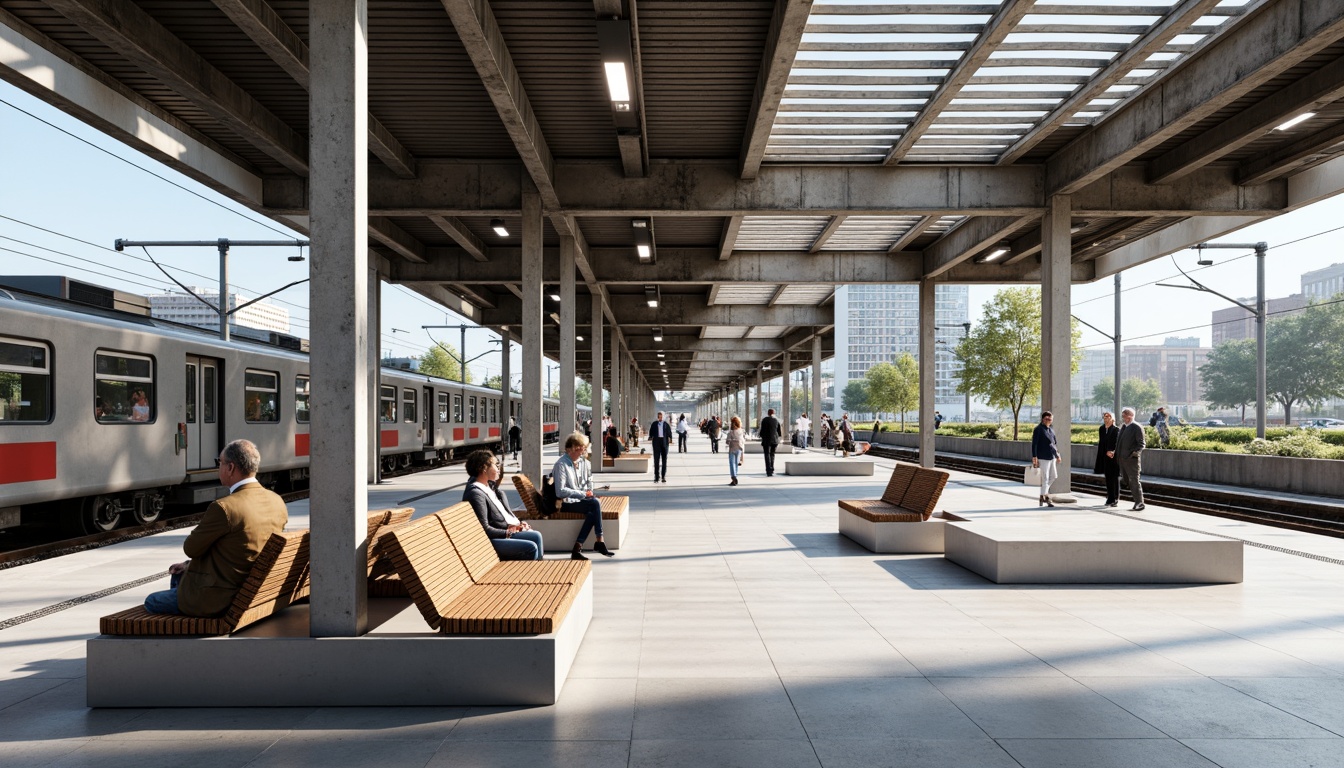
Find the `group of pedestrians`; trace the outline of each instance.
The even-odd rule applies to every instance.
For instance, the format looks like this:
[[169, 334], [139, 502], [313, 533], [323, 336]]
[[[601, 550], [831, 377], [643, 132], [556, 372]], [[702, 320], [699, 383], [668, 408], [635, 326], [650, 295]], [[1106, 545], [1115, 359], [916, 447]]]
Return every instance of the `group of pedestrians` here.
[[[1122, 424], [1117, 425], [1111, 412], [1103, 412], [1103, 422], [1099, 429], [1099, 437], [1094, 472], [1104, 476], [1106, 485], [1105, 507], [1118, 507], [1121, 478], [1130, 490], [1133, 500], [1132, 511], [1143, 511], [1145, 507], [1141, 478], [1141, 453], [1147, 446], [1146, 434], [1142, 426], [1134, 422], [1135, 412], [1133, 408], [1126, 407], [1121, 410]], [[1050, 411], [1042, 411], [1040, 422], [1033, 431], [1031, 447], [1033, 467], [1039, 468], [1039, 505], [1053, 507], [1049, 489], [1058, 476], [1058, 464], [1062, 461], [1053, 427], [1053, 417]]]

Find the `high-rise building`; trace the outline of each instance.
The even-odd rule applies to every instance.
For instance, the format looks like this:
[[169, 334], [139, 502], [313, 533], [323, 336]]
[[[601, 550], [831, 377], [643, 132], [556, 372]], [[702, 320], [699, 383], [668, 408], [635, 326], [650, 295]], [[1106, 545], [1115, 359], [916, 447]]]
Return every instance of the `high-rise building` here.
[[1344, 292], [1344, 263], [1337, 263], [1321, 269], [1304, 273], [1301, 277], [1301, 290], [1307, 300], [1318, 301], [1332, 299]]
[[[1252, 339], [1256, 338], [1255, 325], [1255, 315], [1240, 307], [1233, 306], [1213, 311], [1211, 320], [1212, 342], [1215, 347], [1225, 341], [1237, 339]], [[1301, 294], [1295, 294], [1285, 297], [1266, 300], [1266, 312], [1270, 320], [1306, 307], [1308, 303], [1308, 297]], [[1243, 303], [1253, 306], [1256, 300], [1252, 297], [1240, 299]]]
[[[869, 368], [881, 362], [893, 362], [901, 354], [907, 352], [917, 357], [919, 349], [918, 285], [850, 285], [838, 287], [835, 294], [835, 344], [834, 391], [837, 401], [850, 381], [864, 378]], [[965, 418], [965, 396], [957, 392], [960, 381], [961, 368], [952, 351], [966, 332], [965, 325], [969, 319], [969, 288], [964, 285], [936, 285], [935, 290], [935, 316], [937, 348], [935, 355], [935, 406], [949, 421]]]
[[[1083, 357], [1078, 370], [1071, 378], [1071, 397], [1077, 403], [1088, 403], [1092, 398], [1096, 385], [1108, 377], [1114, 378], [1114, 348], [1109, 347], [1102, 349], [1083, 349]], [[1098, 406], [1097, 415], [1106, 406]]]
[[[148, 295], [152, 317], [212, 330], [219, 329], [219, 319], [217, 311], [212, 307], [202, 303], [201, 299], [218, 306], [218, 292], [192, 286], [191, 290], [197, 295], [176, 292]], [[260, 301], [235, 312], [230, 319], [230, 326], [286, 333], [290, 330], [289, 313], [286, 308], [264, 301]], [[230, 310], [249, 301], [247, 296], [231, 292], [227, 297]]]

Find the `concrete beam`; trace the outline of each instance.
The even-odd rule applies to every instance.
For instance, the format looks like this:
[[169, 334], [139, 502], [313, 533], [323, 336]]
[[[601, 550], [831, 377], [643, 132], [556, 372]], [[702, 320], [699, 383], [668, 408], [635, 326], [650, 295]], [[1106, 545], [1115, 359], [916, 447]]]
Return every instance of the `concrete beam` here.
[[732, 255], [738, 233], [744, 218], [743, 216], [738, 215], [725, 218], [724, 228], [720, 238], [719, 251], [719, 260], [726, 260]]
[[969, 218], [927, 248], [923, 254], [923, 275], [930, 278], [937, 277], [1000, 241], [1007, 239], [1018, 229], [1034, 220], [1034, 216], [1022, 217], [995, 216]]
[[426, 262], [425, 247], [422, 242], [402, 229], [391, 220], [380, 217], [370, 217], [368, 224], [368, 230], [370, 238], [394, 251], [408, 261], [422, 264]]
[[1305, 112], [1316, 112], [1326, 105], [1344, 97], [1344, 56], [1331, 62], [1285, 87], [1279, 89], [1231, 118], [1224, 120], [1147, 163], [1149, 181], [1159, 184], [1176, 180], [1207, 164], [1260, 138], [1288, 119]]
[[812, 0], [776, 0], [775, 7], [755, 88], [740, 156], [739, 176], [743, 179], [754, 179], [760, 169], [768, 141], [811, 10]]
[[292, 172], [307, 175], [308, 169], [308, 141], [282, 121], [131, 0], [50, 0], [47, 5], [114, 50], [121, 56], [194, 104], [223, 126]]
[[[307, 45], [279, 16], [264, 0], [212, 0], [217, 7], [273, 61], [283, 69], [306, 91], [310, 88], [309, 54]], [[369, 129], [369, 150], [393, 172], [403, 178], [413, 178], [415, 174], [415, 158], [371, 113], [367, 118]]]
[[1329, 126], [1265, 154], [1243, 161], [1237, 168], [1237, 180], [1244, 184], [1261, 184], [1292, 172], [1316, 159], [1320, 154], [1344, 141], [1344, 121]]
[[[799, 326], [831, 325], [833, 321], [833, 309], [794, 305], [771, 307], [744, 305], [706, 306], [701, 296], [664, 294], [659, 307], [650, 309], [642, 296], [612, 295], [609, 300], [611, 310], [621, 328], [663, 326], [748, 325]], [[516, 308], [501, 297], [501, 307], [483, 312], [484, 325], [514, 325], [519, 321]], [[592, 321], [584, 314], [585, 308], [579, 306], [577, 322], [584, 323]]]
[[433, 215], [427, 217], [430, 221], [451, 237], [455, 242], [475, 260], [479, 262], [489, 261], [490, 255], [490, 250], [465, 224], [455, 217], [449, 217]]
[[7, 11], [0, 9], [0, 79], [51, 105], [232, 200], [256, 210], [263, 200], [263, 180], [253, 166], [168, 112], [36, 30]]
[[894, 242], [888, 249], [888, 253], [896, 253], [904, 250], [908, 247], [931, 226], [938, 221], [939, 217], [935, 215], [928, 215], [923, 217], [913, 225]]
[[1055, 154], [1046, 165], [1046, 189], [1050, 194], [1074, 192], [1177, 135], [1338, 40], [1344, 33], [1344, 0], [1281, 0], [1263, 5], [1165, 77]]
[[1235, 168], [1222, 165], [1191, 169], [1166, 183], [1151, 183], [1145, 179], [1145, 168], [1129, 164], [1080, 189], [1074, 196], [1074, 218], [1117, 217], [1176, 217], [1231, 214], [1274, 215], [1286, 209], [1288, 202], [1287, 184], [1280, 180], [1253, 186], [1238, 183]]

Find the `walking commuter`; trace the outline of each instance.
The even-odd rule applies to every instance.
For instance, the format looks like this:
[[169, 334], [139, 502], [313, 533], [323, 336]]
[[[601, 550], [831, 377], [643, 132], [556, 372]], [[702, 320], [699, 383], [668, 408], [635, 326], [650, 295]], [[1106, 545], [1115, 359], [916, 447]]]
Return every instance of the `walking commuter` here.
[[944, 418], [939, 411], [935, 411], [934, 420], [935, 430], [939, 429], [944, 420]]
[[641, 431], [637, 417], [632, 419], [628, 428], [628, 436], [627, 445], [631, 448], [639, 447], [639, 437]]
[[672, 432], [670, 424], [664, 420], [665, 412], [659, 411], [656, 415], [656, 420], [650, 426], [648, 435], [651, 442], [653, 456], [654, 482], [666, 482], [667, 461]]
[[802, 414], [795, 420], [795, 429], [799, 442], [799, 447], [806, 450], [808, 446], [811, 424], [810, 420], [806, 414]]
[[842, 458], [848, 458], [850, 452], [855, 450], [853, 428], [846, 412], [842, 417], [838, 430]]
[[1032, 465], [1040, 469], [1040, 486], [1039, 505], [1053, 507], [1054, 504], [1050, 497], [1050, 487], [1058, 476], [1058, 464], [1063, 460], [1059, 452], [1055, 434], [1051, 426], [1053, 418], [1051, 411], [1042, 411], [1041, 421], [1034, 429], [1032, 439]]
[[872, 440], [876, 441], [876, 436], [881, 430], [882, 425], [879, 419], [875, 417], [872, 432]]
[[1169, 433], [1168, 416], [1164, 407], [1159, 407], [1150, 420], [1150, 425], [1156, 428], [1159, 440], [1159, 446], [1164, 449], [1169, 447]]
[[682, 413], [677, 423], [676, 430], [678, 438], [678, 452], [683, 453], [687, 452], [687, 444], [688, 428], [686, 415]]
[[516, 460], [521, 449], [521, 444], [522, 430], [515, 417], [510, 417], [511, 425], [508, 432], [511, 450], [513, 454], [513, 459]]
[[1135, 410], [1127, 406], [1121, 411], [1122, 422], [1116, 444], [1116, 457], [1121, 477], [1131, 493], [1134, 502], [1133, 511], [1141, 511], [1145, 509], [1141, 478], [1141, 453], [1146, 447], [1146, 434], [1142, 426], [1134, 421]]
[[729, 461], [730, 485], [734, 486], [738, 485], [738, 470], [741, 465], [745, 439], [745, 432], [739, 417], [733, 416], [730, 421], [730, 427], [726, 433], [725, 440]]
[[1115, 457], [1119, 430], [1115, 423], [1113, 414], [1108, 411], [1103, 413], [1103, 423], [1099, 428], [1099, 437], [1095, 467], [1095, 473], [1104, 475], [1106, 486], [1106, 500], [1104, 506], [1113, 507], [1118, 506], [1119, 484], [1119, 464]]
[[501, 464], [489, 450], [478, 450], [469, 455], [466, 461], [466, 471], [471, 480], [464, 491], [462, 500], [470, 503], [500, 560], [541, 560], [544, 549], [542, 534], [520, 519], [510, 510], [506, 495], [499, 487], [502, 471]]
[[590, 532], [596, 532], [594, 551], [609, 557], [614, 556], [604, 543], [601, 504], [600, 499], [594, 495], [589, 464], [583, 456], [588, 451], [589, 441], [585, 436], [574, 432], [564, 443], [564, 455], [554, 464], [553, 471], [556, 498], [562, 502], [564, 512], [578, 512], [585, 516], [571, 554], [571, 560], [588, 560], [581, 550]]
[[709, 417], [706, 427], [706, 432], [710, 440], [712, 453], [719, 453], [719, 443], [721, 432], [721, 424], [716, 416]]
[[775, 457], [777, 448], [781, 438], [781, 424], [775, 416], [775, 409], [771, 408], [767, 411], [767, 416], [759, 421], [758, 432], [761, 443], [767, 477], [773, 476], [775, 468]]
[[818, 446], [824, 448], [830, 448], [832, 437], [832, 425], [828, 416], [823, 414], [820, 422], [818, 426]]

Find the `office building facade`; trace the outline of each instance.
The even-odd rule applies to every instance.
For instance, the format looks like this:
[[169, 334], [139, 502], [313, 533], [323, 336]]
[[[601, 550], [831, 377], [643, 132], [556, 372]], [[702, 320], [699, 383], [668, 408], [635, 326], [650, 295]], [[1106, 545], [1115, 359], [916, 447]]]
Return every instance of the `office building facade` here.
[[[218, 305], [218, 292], [195, 287], [190, 288], [196, 295], [177, 292], [148, 295], [152, 317], [213, 330], [220, 328], [217, 310], [202, 303], [201, 299], [213, 305]], [[230, 319], [230, 326], [285, 333], [290, 333], [289, 310], [270, 302], [260, 301], [235, 312]], [[249, 301], [249, 297], [231, 292], [228, 296], [228, 306], [232, 309]]]

